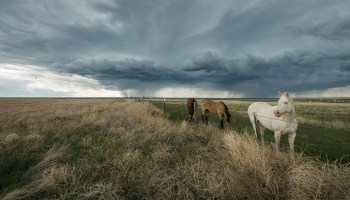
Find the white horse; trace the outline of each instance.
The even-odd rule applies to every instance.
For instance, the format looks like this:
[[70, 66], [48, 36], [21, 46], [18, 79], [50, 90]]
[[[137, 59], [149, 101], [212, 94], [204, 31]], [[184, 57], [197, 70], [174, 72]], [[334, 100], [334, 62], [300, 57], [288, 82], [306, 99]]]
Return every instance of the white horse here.
[[272, 106], [264, 102], [255, 102], [251, 104], [248, 108], [248, 114], [251, 122], [253, 126], [254, 132], [257, 138], [256, 126], [255, 123], [254, 114], [256, 117], [256, 124], [259, 126], [262, 142], [264, 142], [264, 131], [267, 129], [274, 131], [274, 136], [277, 150], [279, 148], [281, 135], [288, 133], [288, 139], [289, 143], [290, 151], [294, 151], [294, 141], [296, 136], [296, 132], [298, 125], [295, 116], [295, 111], [293, 103], [293, 99], [291, 97], [288, 93], [281, 93], [278, 102], [277, 106]]

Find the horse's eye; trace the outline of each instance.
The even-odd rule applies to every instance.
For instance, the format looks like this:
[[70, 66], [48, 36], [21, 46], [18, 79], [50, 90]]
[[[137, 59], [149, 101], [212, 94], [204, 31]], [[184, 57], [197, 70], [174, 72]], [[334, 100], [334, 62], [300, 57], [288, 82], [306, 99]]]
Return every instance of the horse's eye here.
[[287, 105], [289, 103], [287, 102], [283, 103]]

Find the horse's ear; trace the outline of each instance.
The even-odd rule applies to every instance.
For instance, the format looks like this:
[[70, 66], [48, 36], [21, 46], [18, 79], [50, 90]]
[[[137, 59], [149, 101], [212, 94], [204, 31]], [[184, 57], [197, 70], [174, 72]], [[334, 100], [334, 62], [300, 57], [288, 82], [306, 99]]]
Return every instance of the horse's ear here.
[[291, 97], [290, 96], [288, 92], [286, 92], [284, 93], [287, 98]]

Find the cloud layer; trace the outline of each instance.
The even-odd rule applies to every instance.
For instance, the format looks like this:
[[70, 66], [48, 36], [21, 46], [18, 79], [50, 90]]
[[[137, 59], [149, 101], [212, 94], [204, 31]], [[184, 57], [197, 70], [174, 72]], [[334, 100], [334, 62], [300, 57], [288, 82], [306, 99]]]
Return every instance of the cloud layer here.
[[[350, 13], [350, 2], [339, 0], [302, 1], [256, 0], [247, 2], [242, 0], [220, 0], [216, 1], [204, 0], [189, 1], [185, 0], [153, 0], [149, 1], [125, 0], [97, 0], [79, 1], [57, 0], [49, 1], [39, 0], [15, 1], [3, 1], [0, 8], [0, 61], [2, 67], [32, 71], [36, 67], [59, 76], [61, 80], [70, 82], [63, 77], [79, 77], [96, 82], [92, 85], [86, 84], [83, 88], [87, 91], [95, 91], [97, 96], [115, 91], [116, 96], [170, 96], [233, 97], [274, 97], [278, 91], [288, 91], [307, 96], [308, 92], [318, 92], [324, 96], [327, 91], [334, 96], [337, 91], [350, 95]], [[28, 88], [28, 74], [22, 76], [20, 82], [17, 76], [9, 74], [0, 81], [2, 91], [1, 96], [19, 96], [11, 87], [24, 89]], [[46, 92], [37, 87], [22, 93], [31, 96], [71, 96], [77, 91], [56, 91], [48, 78], [41, 80]], [[95, 90], [103, 91], [107, 93], [99, 93]]]

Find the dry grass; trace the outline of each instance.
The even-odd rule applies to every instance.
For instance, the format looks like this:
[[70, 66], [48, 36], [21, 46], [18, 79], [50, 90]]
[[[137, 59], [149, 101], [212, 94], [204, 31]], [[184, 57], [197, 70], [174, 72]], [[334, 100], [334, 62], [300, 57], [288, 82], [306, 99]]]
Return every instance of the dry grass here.
[[[32, 147], [28, 144], [34, 144], [40, 147], [44, 153], [36, 155], [39, 160], [35, 165], [28, 167], [23, 175], [28, 180], [1, 189], [0, 198], [7, 199], [152, 199], [318, 199], [350, 199], [350, 166], [341, 166], [334, 163], [322, 163], [299, 154], [295, 155], [277, 151], [269, 145], [261, 146], [249, 134], [240, 134], [230, 131], [221, 131], [214, 127], [194, 124], [174, 124], [163, 117], [162, 112], [146, 104], [129, 101], [106, 100], [98, 102], [83, 100], [79, 103], [62, 101], [48, 107], [52, 110], [42, 109], [39, 104], [29, 109], [26, 105], [22, 107], [22, 114], [8, 112], [4, 119], [8, 121], [1, 124], [1, 135], [18, 134], [20, 142], [17, 146], [10, 143], [2, 143], [0, 147], [1, 162], [10, 162], [14, 158], [3, 152], [19, 147], [30, 153]], [[19, 129], [21, 122], [27, 126]], [[47, 107], [47, 101], [39, 102]], [[63, 102], [67, 108], [62, 107]], [[54, 147], [43, 148], [50, 145]]]
[[63, 158], [67, 152], [66, 148], [64, 146], [58, 150], [50, 149], [44, 159], [32, 168], [28, 169], [24, 176], [29, 178], [30, 182], [24, 186], [20, 187], [4, 196], [3, 199], [6, 200], [20, 199], [37, 198], [49, 197], [49, 195], [58, 192], [59, 186], [60, 183], [64, 183], [71, 172], [70, 167], [66, 165], [60, 165], [58, 162], [63, 159]]

